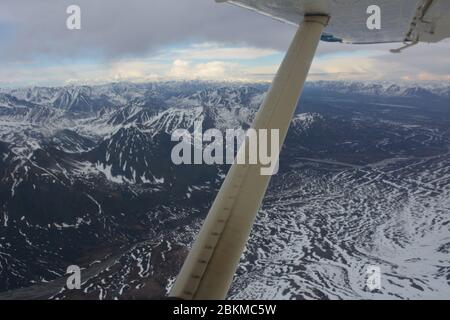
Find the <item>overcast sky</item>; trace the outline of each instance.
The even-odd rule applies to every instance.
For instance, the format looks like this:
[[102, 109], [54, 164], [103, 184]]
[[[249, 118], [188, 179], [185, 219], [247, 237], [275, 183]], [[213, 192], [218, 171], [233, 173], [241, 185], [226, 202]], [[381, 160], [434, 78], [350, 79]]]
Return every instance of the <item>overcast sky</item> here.
[[[175, 79], [234, 80], [254, 81], [271, 80], [295, 32], [294, 27], [228, 4], [218, 4], [211, 0], [22, 0], [0, 0], [0, 86], [63, 85], [74, 83], [101, 83], [113, 81], [141, 81]], [[311, 71], [310, 79], [393, 80], [433, 80], [450, 81], [450, 41], [432, 45], [422, 44], [397, 55], [389, 53], [389, 49], [396, 48], [396, 44], [363, 46], [321, 43]], [[66, 29], [66, 8], [73, 3], [81, 7], [81, 30], [74, 31]]]

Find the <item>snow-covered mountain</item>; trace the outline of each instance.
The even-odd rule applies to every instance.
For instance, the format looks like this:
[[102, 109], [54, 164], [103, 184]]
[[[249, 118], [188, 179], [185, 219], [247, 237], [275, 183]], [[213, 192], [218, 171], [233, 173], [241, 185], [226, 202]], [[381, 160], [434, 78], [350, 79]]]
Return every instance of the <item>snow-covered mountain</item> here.
[[[170, 138], [175, 128], [193, 130], [195, 121], [202, 121], [203, 129], [248, 128], [269, 87], [265, 84], [211, 83], [194, 81], [140, 84], [116, 83], [97, 86], [39, 87], [0, 90], [0, 291], [24, 288], [1, 294], [0, 298], [40, 297], [69, 298], [143, 298], [163, 296], [173, 280], [227, 170], [228, 166], [176, 166], [169, 159], [174, 142]], [[294, 119], [281, 159], [280, 175], [275, 176], [230, 294], [230, 298], [377, 298], [444, 297], [450, 276], [448, 255], [450, 223], [448, 201], [450, 194], [449, 148], [450, 144], [450, 85], [341, 82], [314, 82], [306, 84], [301, 105]], [[369, 292], [364, 287], [364, 267], [370, 264], [380, 264], [388, 273], [382, 292]], [[86, 269], [87, 278], [82, 291], [72, 292], [64, 288], [65, 267], [76, 263]], [[37, 292], [26, 287], [41, 284]]]
[[438, 82], [412, 83], [406, 82], [400, 83], [386, 82], [363, 82], [341, 81], [319, 81], [307, 83], [307, 87], [332, 92], [356, 95], [365, 95], [383, 97], [418, 97], [422, 98], [429, 97], [450, 97], [450, 86], [445, 82], [442, 83]]

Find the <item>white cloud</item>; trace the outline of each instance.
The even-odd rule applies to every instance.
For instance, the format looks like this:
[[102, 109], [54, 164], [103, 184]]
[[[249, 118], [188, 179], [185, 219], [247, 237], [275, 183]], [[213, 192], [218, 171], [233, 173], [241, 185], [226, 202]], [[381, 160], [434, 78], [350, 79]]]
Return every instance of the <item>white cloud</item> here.
[[221, 61], [214, 61], [203, 63], [192, 63], [188, 61], [179, 59], [174, 61], [171, 68], [167, 74], [167, 77], [171, 79], [184, 79], [221, 80], [232, 80], [236, 75], [236, 71], [240, 64]]
[[327, 59], [316, 59], [312, 65], [310, 74], [315, 77], [332, 77], [337, 80], [342, 79], [369, 80], [380, 80], [385, 74], [380, 65], [379, 60], [372, 58], [351, 56], [349, 57], [338, 57]]
[[139, 82], [159, 80], [161, 75], [168, 69], [166, 65], [137, 60], [127, 61], [126, 60], [107, 63], [68, 64], [64, 65], [48, 66], [34, 66], [18, 64], [9, 64], [0, 68], [0, 86], [25, 86], [48, 85], [83, 84], [94, 84], [118, 81], [124, 81]]
[[279, 53], [280, 52], [272, 49], [249, 47], [246, 46], [242, 47], [228, 47], [215, 43], [203, 43], [195, 45], [186, 48], [173, 50], [166, 56], [177, 56], [187, 60], [192, 60], [196, 59], [201, 60], [251, 60], [271, 56]]

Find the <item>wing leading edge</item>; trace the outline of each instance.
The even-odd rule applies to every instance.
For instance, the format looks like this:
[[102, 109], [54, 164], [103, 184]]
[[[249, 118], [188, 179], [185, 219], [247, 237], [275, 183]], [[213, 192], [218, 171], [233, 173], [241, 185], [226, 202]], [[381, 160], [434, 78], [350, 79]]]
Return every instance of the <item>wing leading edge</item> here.
[[[340, 40], [345, 43], [363, 44], [374, 43], [401, 42], [438, 42], [450, 36], [450, 0], [215, 0], [219, 2], [226, 2], [241, 6], [282, 21], [295, 25], [299, 25], [305, 15], [315, 15], [320, 14], [330, 16], [330, 21], [325, 30], [325, 41], [335, 41]], [[366, 26], [368, 15], [367, 8], [372, 5], [376, 5], [381, 8], [381, 30], [369, 30]]]

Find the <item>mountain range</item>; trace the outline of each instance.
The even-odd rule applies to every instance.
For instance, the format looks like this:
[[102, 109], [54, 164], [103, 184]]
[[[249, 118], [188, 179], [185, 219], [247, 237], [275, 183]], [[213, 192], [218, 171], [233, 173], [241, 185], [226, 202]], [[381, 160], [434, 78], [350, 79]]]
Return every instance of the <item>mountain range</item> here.
[[[248, 128], [268, 89], [268, 84], [187, 82], [116, 83], [94, 86], [45, 87], [0, 89], [0, 298], [110, 299], [157, 298], [165, 297], [228, 169], [226, 165], [176, 166], [169, 160], [172, 148], [171, 133], [177, 128], [193, 130], [195, 121], [201, 121], [204, 129]], [[409, 84], [318, 81], [307, 83], [281, 156], [279, 174], [274, 176], [228, 298], [267, 298], [296, 299], [448, 297], [450, 286], [450, 157], [450, 85], [445, 83]], [[369, 265], [379, 265], [384, 272], [383, 290], [371, 292], [365, 287], [365, 269]], [[65, 286], [66, 268], [73, 263], [82, 267], [83, 290], [70, 291]]]

